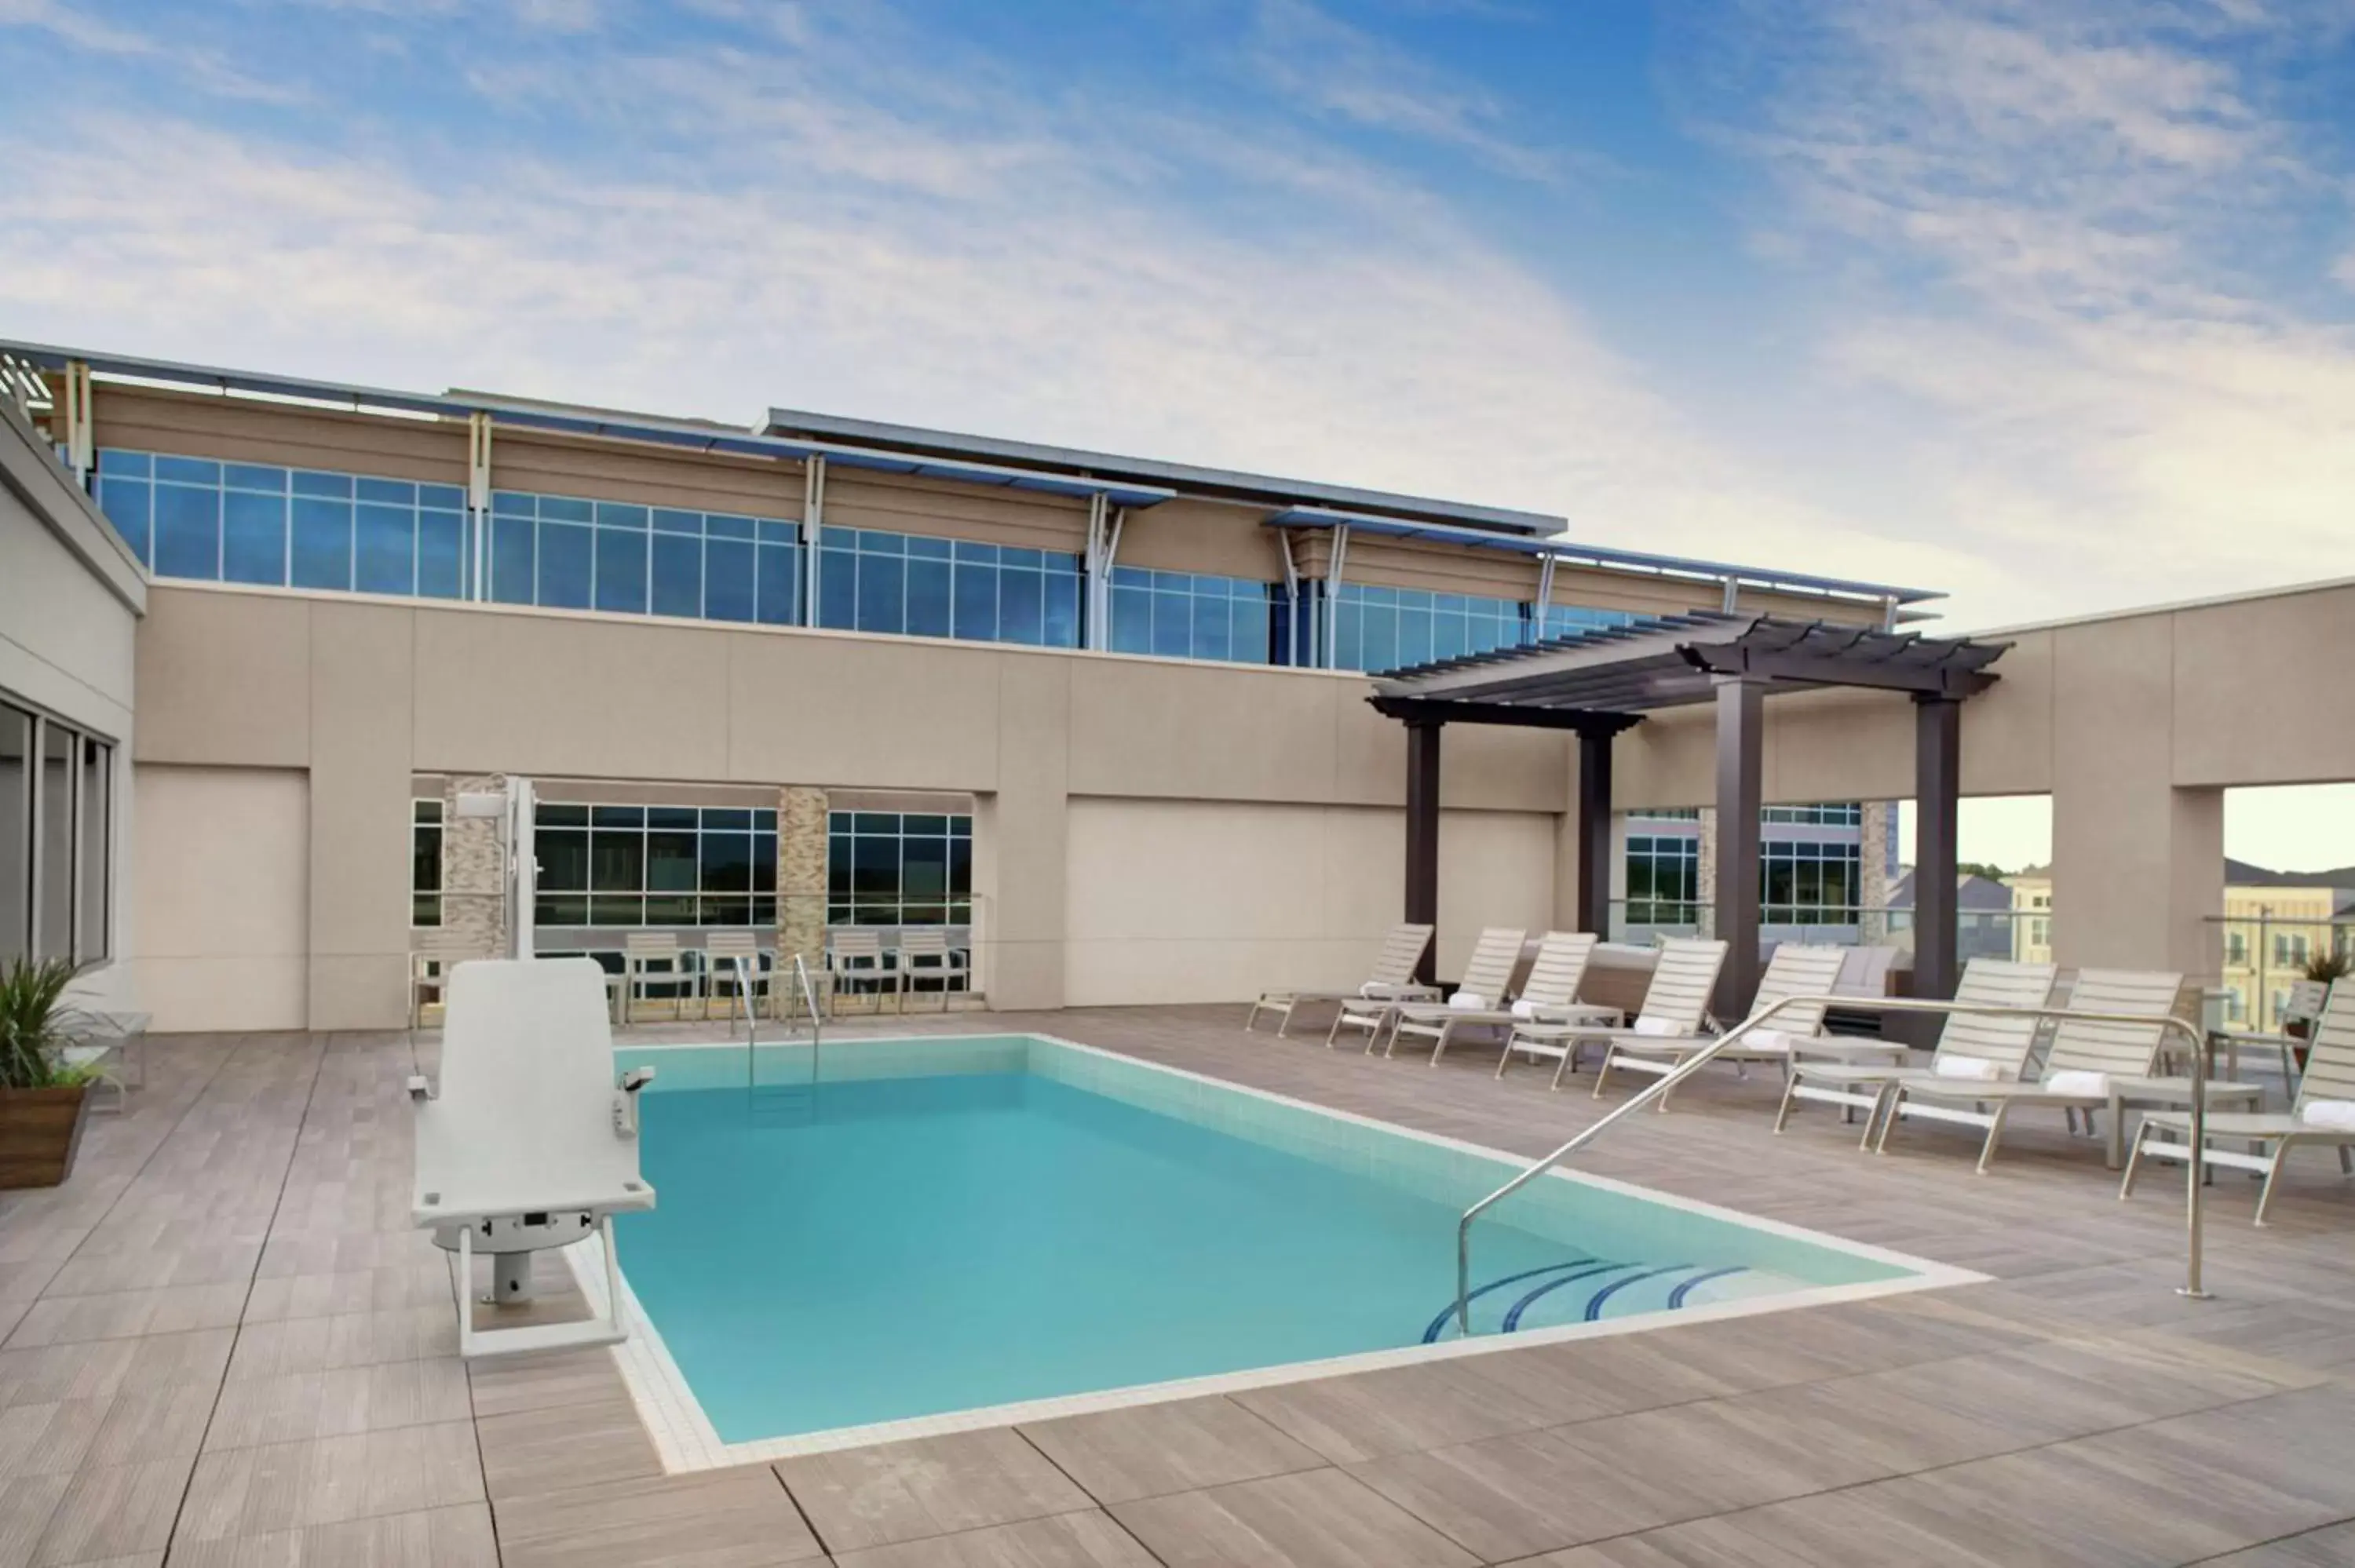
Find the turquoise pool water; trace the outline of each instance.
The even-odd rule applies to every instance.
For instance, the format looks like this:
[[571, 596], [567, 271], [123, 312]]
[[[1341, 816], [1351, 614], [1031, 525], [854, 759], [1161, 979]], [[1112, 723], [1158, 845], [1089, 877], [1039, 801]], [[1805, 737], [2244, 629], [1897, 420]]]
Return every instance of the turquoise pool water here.
[[[828, 1044], [814, 1083], [805, 1049], [763, 1048], [750, 1088], [742, 1049], [623, 1053], [660, 1069], [644, 1106], [644, 1164], [660, 1196], [657, 1210], [620, 1220], [622, 1259], [634, 1290], [722, 1441], [735, 1443], [1377, 1351], [1453, 1338], [1455, 1230], [1461, 1209], [1516, 1168], [1494, 1159], [1096, 1053], [1023, 1036]], [[1584, 1182], [1545, 1180], [1475, 1230], [1476, 1334], [1518, 1332], [1822, 1286], [1900, 1278], [1909, 1271], [1884, 1259]]]

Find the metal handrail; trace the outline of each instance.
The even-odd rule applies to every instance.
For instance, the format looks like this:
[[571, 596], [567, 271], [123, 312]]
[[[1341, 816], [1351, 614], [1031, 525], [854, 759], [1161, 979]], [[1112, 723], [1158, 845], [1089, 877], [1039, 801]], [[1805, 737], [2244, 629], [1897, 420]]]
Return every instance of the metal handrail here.
[[818, 1045], [821, 1036], [821, 1014], [813, 981], [803, 954], [797, 952], [793, 955], [793, 965], [805, 1005], [809, 1013], [812, 1033], [812, 1043], [814, 1049]]
[[1783, 997], [1721, 1035], [1467, 1209], [1459, 1220], [1457, 1238], [1458, 1288], [1455, 1315], [1460, 1335], [1469, 1338], [1469, 1227], [1480, 1214], [1589, 1144], [1623, 1118], [1662, 1097], [1746, 1034], [1794, 1006], [1838, 1007], [1843, 1010], [1973, 1015], [2149, 1026], [2182, 1033], [2191, 1047], [2190, 1147], [2196, 1152], [2188, 1162], [2187, 1282], [2177, 1293], [2197, 1300], [2209, 1298], [2202, 1286], [2203, 1161], [2197, 1153], [2205, 1148], [2207, 1072], [2207, 1043], [2198, 1028], [2171, 1013], [2159, 1016], [2062, 1008], [1992, 1005], [1906, 998], [1868, 998], [1828, 994]]

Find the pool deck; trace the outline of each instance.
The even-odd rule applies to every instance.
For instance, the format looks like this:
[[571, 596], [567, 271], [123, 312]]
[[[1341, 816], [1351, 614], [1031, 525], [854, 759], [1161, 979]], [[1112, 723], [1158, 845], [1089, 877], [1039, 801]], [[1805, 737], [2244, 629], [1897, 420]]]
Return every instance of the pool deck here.
[[[408, 1039], [395, 1035], [193, 1037], [155, 1043], [128, 1115], [93, 1117], [71, 1182], [0, 1203], [0, 1564], [277, 1568], [678, 1563], [723, 1568], [832, 1560], [857, 1568], [1545, 1563], [1550, 1568], [1829, 1568], [1833, 1565], [2217, 1563], [2255, 1568], [2355, 1564], [2355, 1183], [2309, 1152], [2264, 1232], [2249, 1225], [2254, 1183], [2229, 1175], [2211, 1189], [2208, 1302], [2182, 1301], [2181, 1186], [2164, 1171], [2126, 1204], [2094, 1143], [2024, 1116], [1992, 1175], [1972, 1175], [1975, 1134], [1907, 1125], [1885, 1159], [1861, 1155], [1836, 1114], [1812, 1107], [1772, 1137], [1773, 1086], [1712, 1069], [1670, 1115], [1634, 1118], [1582, 1160], [1582, 1169], [1983, 1272], [1990, 1283], [1540, 1347], [730, 1469], [666, 1478], [609, 1351], [463, 1365], [446, 1263], [409, 1224]], [[1436, 1069], [1239, 1032], [1240, 1008], [1152, 1008], [884, 1021], [880, 1032], [1046, 1033], [1503, 1150], [1538, 1155], [1607, 1107], [1530, 1068], [1492, 1082], [1493, 1054], [1467, 1052]]]

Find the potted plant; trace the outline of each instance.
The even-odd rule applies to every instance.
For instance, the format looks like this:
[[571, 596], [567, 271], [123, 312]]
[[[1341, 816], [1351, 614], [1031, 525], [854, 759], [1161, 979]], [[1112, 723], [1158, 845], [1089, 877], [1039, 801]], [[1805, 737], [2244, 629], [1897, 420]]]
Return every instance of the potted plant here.
[[0, 969], [0, 1189], [52, 1186], [62, 1183], [71, 1170], [87, 1112], [89, 1072], [64, 1065], [63, 1049], [71, 1041], [75, 1012], [64, 1003], [65, 993], [79, 971], [64, 960], [33, 960], [19, 957]]

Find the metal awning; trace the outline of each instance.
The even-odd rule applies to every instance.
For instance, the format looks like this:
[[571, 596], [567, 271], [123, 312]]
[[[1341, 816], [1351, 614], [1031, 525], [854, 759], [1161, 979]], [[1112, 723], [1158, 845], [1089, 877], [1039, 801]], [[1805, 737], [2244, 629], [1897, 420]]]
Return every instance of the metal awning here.
[[1997, 678], [1987, 668], [2011, 645], [1819, 621], [1697, 611], [1581, 631], [1537, 643], [1394, 671], [1375, 676], [1374, 707], [1392, 717], [1569, 728], [1624, 728], [1645, 711], [1711, 701], [1719, 677], [1746, 676], [1779, 690], [1849, 686], [1961, 700], [1983, 690]]

